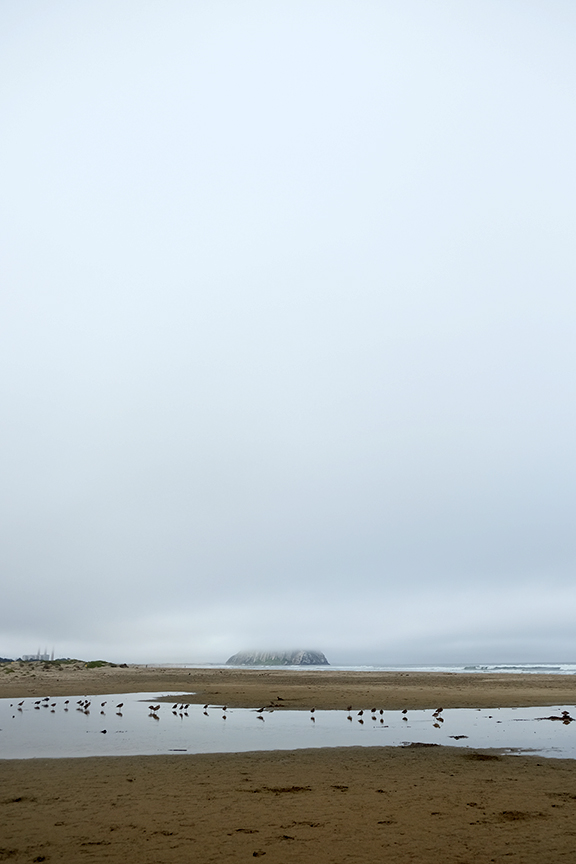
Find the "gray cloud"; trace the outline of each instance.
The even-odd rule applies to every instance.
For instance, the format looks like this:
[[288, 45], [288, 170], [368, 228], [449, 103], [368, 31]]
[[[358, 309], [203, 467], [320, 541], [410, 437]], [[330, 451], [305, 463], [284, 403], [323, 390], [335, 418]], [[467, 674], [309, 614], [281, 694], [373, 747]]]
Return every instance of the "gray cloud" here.
[[8, 131], [2, 142], [5, 253], [0, 322], [0, 385], [4, 410], [0, 435], [3, 601], [0, 607], [1, 653], [17, 655], [54, 643], [58, 653], [135, 660], [220, 660], [243, 647], [315, 646], [340, 662], [555, 660], [574, 656], [567, 611], [573, 607], [574, 535], [574, 236], [575, 220], [574, 9], [567, 3], [351, 3], [138, 3], [3, 5], [1, 107]]

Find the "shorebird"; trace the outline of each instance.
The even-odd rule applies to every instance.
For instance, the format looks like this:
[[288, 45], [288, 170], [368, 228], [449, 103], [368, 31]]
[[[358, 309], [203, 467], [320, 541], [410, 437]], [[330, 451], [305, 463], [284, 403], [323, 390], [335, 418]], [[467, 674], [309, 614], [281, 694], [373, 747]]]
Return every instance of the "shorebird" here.
[[357, 716], [363, 716], [363, 709], [362, 709], [359, 711]]
[[117, 704], [116, 708], [120, 710], [123, 707], [124, 703], [121, 703]]
[[402, 714], [407, 714], [407, 709], [402, 709], [402, 713], [401, 711]]
[[310, 709], [310, 712], [313, 713], [315, 712], [315, 707], [314, 707]]

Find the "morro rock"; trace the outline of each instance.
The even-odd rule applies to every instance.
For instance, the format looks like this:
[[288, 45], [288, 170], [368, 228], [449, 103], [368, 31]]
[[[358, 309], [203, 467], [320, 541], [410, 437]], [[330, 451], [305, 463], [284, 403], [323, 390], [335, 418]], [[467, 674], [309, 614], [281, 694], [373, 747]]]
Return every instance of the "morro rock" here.
[[231, 665], [264, 666], [317, 665], [329, 665], [328, 661], [323, 653], [318, 651], [304, 650], [298, 650], [296, 651], [274, 652], [239, 652], [231, 657], [226, 662]]

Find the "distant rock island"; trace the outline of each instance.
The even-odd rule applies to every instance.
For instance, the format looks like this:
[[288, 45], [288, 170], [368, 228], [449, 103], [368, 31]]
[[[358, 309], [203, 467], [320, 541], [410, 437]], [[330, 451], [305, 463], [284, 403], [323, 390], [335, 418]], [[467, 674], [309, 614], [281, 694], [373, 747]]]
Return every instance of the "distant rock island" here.
[[267, 666], [312, 665], [330, 665], [324, 654], [318, 651], [302, 650], [297, 651], [275, 652], [238, 652], [227, 660], [226, 663], [232, 665], [237, 665], [258, 666], [263, 665]]

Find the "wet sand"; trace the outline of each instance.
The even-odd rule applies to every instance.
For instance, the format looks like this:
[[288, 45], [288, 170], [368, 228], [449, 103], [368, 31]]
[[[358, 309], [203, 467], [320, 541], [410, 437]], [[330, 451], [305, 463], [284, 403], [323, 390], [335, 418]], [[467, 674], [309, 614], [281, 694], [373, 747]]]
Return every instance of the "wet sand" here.
[[[271, 862], [395, 862], [399, 864], [480, 864], [498, 862], [553, 864], [576, 861], [576, 762], [433, 746], [399, 748], [345, 748], [261, 753], [0, 761], [0, 861], [98, 861], [149, 864], [180, 862], [241, 862], [260, 856]], [[127, 692], [196, 692], [195, 701], [253, 707], [274, 703], [292, 708], [382, 707], [386, 708], [483, 707], [575, 704], [576, 680], [571, 676], [320, 672], [273, 670], [94, 669], [42, 670], [38, 666], [34, 674], [19, 670], [1, 677], [0, 696], [19, 697]]]
[[350, 748], [249, 754], [8, 761], [0, 764], [0, 860], [68, 862], [103, 861], [121, 864], [187, 864], [191, 862], [239, 862], [261, 857], [276, 864], [385, 861], [400, 864], [484, 864], [490, 862], [545, 864], [576, 861], [576, 773], [573, 761], [508, 756], [432, 746], [403, 748]]

